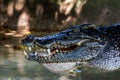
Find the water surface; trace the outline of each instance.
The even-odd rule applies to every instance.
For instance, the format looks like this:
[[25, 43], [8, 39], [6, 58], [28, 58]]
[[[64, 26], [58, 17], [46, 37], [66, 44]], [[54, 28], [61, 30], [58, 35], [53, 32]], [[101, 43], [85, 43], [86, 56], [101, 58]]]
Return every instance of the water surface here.
[[120, 80], [120, 70], [115, 71], [111, 72], [100, 71], [95, 69], [87, 68], [86, 67], [80, 68], [82, 71], [81, 73], [67, 74], [56, 74], [48, 71], [42, 66], [38, 63], [33, 61], [29, 61], [25, 59], [24, 55], [22, 50], [16, 50], [11, 47], [5, 47], [4, 45], [0, 45], [0, 80], [108, 80], [106, 79], [113, 80]]

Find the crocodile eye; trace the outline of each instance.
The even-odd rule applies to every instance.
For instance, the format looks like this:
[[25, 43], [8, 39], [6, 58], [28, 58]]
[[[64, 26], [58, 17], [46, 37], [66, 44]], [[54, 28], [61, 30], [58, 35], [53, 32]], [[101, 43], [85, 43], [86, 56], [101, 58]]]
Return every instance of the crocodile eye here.
[[27, 42], [33, 42], [34, 38], [34, 36], [32, 35], [28, 35], [24, 40]]
[[22, 41], [21, 39], [21, 44], [25, 46], [30, 46], [33, 42], [35, 37], [32, 35], [27, 35]]

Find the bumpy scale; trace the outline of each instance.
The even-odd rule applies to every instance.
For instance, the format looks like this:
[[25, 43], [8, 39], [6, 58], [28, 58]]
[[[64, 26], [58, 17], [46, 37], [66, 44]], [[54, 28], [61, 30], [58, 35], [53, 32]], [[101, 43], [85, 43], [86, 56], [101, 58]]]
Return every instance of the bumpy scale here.
[[88, 66], [96, 68], [98, 68], [106, 70], [115, 70], [119, 68], [120, 68], [120, 24], [118, 24], [107, 26], [96, 26], [93, 24], [82, 24], [84, 25], [79, 25], [71, 27], [61, 32], [55, 34], [42, 37], [37, 37], [30, 35], [29, 35], [24, 39], [21, 41], [22, 45], [23, 45], [26, 47], [24, 53], [27, 59], [37, 61], [42, 64], [48, 69], [51, 71], [56, 72], [61, 72], [69, 70], [73, 68], [79, 63]]

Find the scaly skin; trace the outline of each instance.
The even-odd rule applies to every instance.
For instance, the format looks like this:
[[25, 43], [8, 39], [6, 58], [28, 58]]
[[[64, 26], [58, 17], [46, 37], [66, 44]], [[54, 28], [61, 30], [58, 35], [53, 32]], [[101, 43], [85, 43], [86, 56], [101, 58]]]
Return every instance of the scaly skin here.
[[[71, 27], [59, 33], [43, 37], [35, 37], [31, 35], [29, 35], [24, 39], [20, 42], [26, 47], [25, 52], [26, 57], [28, 60], [32, 60], [37, 61], [42, 64], [47, 68], [56, 72], [56, 71], [59, 72], [63, 71], [68, 70], [76, 66], [77, 63], [84, 64], [85, 62], [86, 66], [88, 66], [98, 68], [106, 70], [114, 70], [120, 68], [120, 24], [113, 25], [109, 26], [103, 26], [105, 27], [100, 26], [96, 26], [92, 24], [82, 24], [84, 25], [79, 25]], [[62, 67], [62, 69], [59, 68]]]

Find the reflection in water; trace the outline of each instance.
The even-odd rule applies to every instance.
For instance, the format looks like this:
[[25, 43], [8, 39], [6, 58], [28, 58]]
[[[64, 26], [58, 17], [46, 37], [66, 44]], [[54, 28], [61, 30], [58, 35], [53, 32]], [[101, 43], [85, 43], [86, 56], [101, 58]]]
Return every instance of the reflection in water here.
[[80, 68], [83, 70], [82, 73], [72, 74], [58, 74], [52, 73], [43, 68], [43, 66], [42, 66], [38, 63], [33, 61], [29, 61], [24, 58], [24, 56], [23, 52], [18, 50], [14, 50], [13, 48], [6, 48], [2, 46], [0, 46], [0, 80], [94, 80], [92, 79], [97, 80], [101, 80], [105, 79], [104, 80], [109, 78], [111, 80], [119, 80], [120, 78], [119, 76], [120, 72], [120, 71], [112, 72], [101, 73], [97, 71], [92, 69], [93, 70], [86, 68]]
[[0, 54], [0, 80], [18, 80], [16, 79], [25, 80], [74, 80], [72, 79], [68, 79], [70, 78], [66, 75], [67, 76], [60, 76], [64, 74], [58, 74], [52, 73], [43, 68], [39, 63], [32, 61], [30, 61], [26, 60], [22, 51], [14, 50], [11, 48], [3, 48], [1, 45], [0, 49], [1, 53]]

